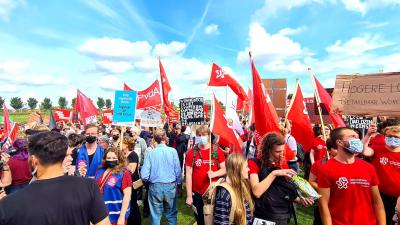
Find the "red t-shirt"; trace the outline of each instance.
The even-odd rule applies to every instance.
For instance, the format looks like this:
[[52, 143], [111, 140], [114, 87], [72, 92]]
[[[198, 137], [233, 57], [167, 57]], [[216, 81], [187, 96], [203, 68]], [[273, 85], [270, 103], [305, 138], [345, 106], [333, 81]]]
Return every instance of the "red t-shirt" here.
[[318, 175], [318, 171], [320, 171], [321, 166], [327, 162], [327, 161], [324, 160], [324, 163], [323, 160], [324, 159], [321, 159], [317, 161], [311, 166], [311, 168], [310, 172], [317, 176]]
[[8, 163], [9, 166], [12, 174], [12, 184], [10, 185], [18, 185], [25, 184], [29, 183], [32, 178], [32, 173], [30, 169], [30, 167], [28, 163], [28, 160], [19, 160], [11, 158], [10, 159]]
[[[260, 170], [260, 168], [254, 160], [248, 160], [249, 175], [252, 174], [259, 174]], [[287, 169], [288, 167], [278, 167], [282, 169]], [[285, 165], [287, 166], [287, 164]]]
[[[208, 176], [208, 172], [210, 167], [210, 148], [206, 149], [197, 151], [196, 155], [193, 162], [193, 154], [194, 153], [193, 149], [190, 149], [187, 154], [185, 164], [187, 166], [192, 167], [192, 161], [193, 163], [192, 182], [192, 191], [200, 194], [204, 194], [210, 184]], [[224, 154], [220, 148], [217, 149], [218, 160], [213, 158], [212, 163], [211, 170], [214, 171], [220, 170], [218, 164], [225, 162], [225, 158]], [[220, 178], [216, 178], [212, 179], [212, 183], [216, 181]]]
[[332, 158], [320, 167], [317, 178], [319, 188], [330, 188], [330, 195], [329, 208], [333, 225], [350, 225], [348, 224], [376, 225], [376, 220], [373, 203], [371, 187], [379, 184], [378, 178], [374, 168], [372, 165], [360, 159], [356, 158], [354, 164], [344, 164]]
[[396, 196], [400, 196], [400, 152], [392, 152], [387, 149], [385, 145], [371, 146], [374, 151], [374, 155], [372, 158], [372, 164], [375, 168], [380, 181], [379, 190], [388, 195], [398, 197]]
[[377, 146], [379, 145], [383, 146], [386, 145], [385, 140], [385, 136], [381, 134], [377, 134], [375, 137], [371, 138], [370, 143], [369, 141], [369, 145], [373, 146]]
[[315, 137], [313, 141], [312, 151], [313, 149], [314, 151], [314, 160], [315, 162], [322, 159], [325, 155], [327, 150], [326, 144], [324, 140], [318, 137]]

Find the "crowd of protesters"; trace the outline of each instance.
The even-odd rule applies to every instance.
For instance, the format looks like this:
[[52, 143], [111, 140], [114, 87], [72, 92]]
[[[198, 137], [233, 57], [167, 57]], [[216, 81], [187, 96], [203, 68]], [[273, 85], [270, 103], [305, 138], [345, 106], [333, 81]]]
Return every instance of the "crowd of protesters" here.
[[[328, 126], [315, 125], [312, 149], [302, 149], [290, 132], [290, 121], [285, 121], [279, 132], [268, 132], [257, 145], [254, 135], [256, 124], [244, 128], [243, 143], [243, 154], [231, 153], [230, 147], [219, 145], [217, 136], [212, 133], [207, 125], [188, 127], [182, 126], [178, 123], [168, 123], [161, 129], [136, 126], [127, 128], [100, 124], [89, 124], [84, 127], [80, 124], [58, 123], [57, 128], [51, 131], [40, 125], [33, 129], [22, 129], [12, 146], [13, 152], [8, 151], [1, 154], [0, 175], [0, 195], [0, 224], [119, 224], [142, 224], [142, 217], [150, 217], [151, 224], [159, 225], [164, 212], [169, 224], [178, 224], [177, 198], [185, 197], [187, 206], [193, 209], [197, 225], [211, 224], [222, 225], [236, 224], [240, 225], [265, 224], [288, 225], [292, 219], [297, 223], [296, 211], [300, 207], [314, 207], [314, 224], [372, 224], [399, 224], [400, 203], [400, 120], [388, 119], [378, 124], [372, 124], [364, 137], [351, 128], [344, 127], [332, 129]], [[303, 197], [292, 179], [294, 175], [301, 175], [307, 178], [312, 187], [320, 194], [318, 201], [310, 197]], [[216, 181], [215, 198], [212, 202], [212, 220], [208, 216], [207, 202], [204, 197]], [[186, 196], [182, 191], [183, 180], [186, 184]]]

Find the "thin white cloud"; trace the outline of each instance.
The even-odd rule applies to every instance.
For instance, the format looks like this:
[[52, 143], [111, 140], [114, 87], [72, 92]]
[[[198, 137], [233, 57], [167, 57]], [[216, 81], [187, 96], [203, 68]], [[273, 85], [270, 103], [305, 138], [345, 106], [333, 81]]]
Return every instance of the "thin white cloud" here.
[[362, 15], [366, 15], [365, 14], [367, 10], [367, 2], [362, 2], [359, 0], [342, 0], [342, 2], [347, 10], [352, 11], [358, 12], [362, 14]]
[[26, 4], [25, 0], [0, 0], [0, 19], [1, 19], [6, 22], [9, 22], [12, 11], [17, 8], [17, 7], [26, 5]]
[[286, 28], [282, 29], [277, 33], [280, 35], [285, 36], [289, 36], [299, 34], [305, 31], [308, 28], [305, 26], [300, 26], [302, 27], [294, 28]]
[[117, 19], [118, 17], [118, 13], [117, 13], [112, 9], [108, 6], [97, 0], [86, 0], [82, 2], [86, 3], [90, 8], [91, 8], [101, 14], [107, 17], [114, 18], [112, 19]]
[[173, 56], [182, 51], [186, 48], [186, 44], [181, 42], [174, 41], [168, 44], [163, 44], [163, 43], [155, 45], [155, 47], [152, 54], [160, 57], [166, 57]]
[[1, 89], [1, 92], [6, 93], [15, 93], [19, 91], [20, 90], [17, 85], [13, 84], [6, 84], [8, 85], [3, 85]]
[[367, 21], [364, 21], [357, 23], [363, 26], [367, 29], [373, 29], [385, 27], [389, 25], [390, 23], [386, 21], [387, 22], [373, 22]]
[[99, 81], [98, 84], [100, 88], [106, 91], [111, 91], [120, 90], [122, 86], [122, 85], [119, 81], [117, 77], [113, 75], [105, 75], [107, 76], [102, 76]]
[[195, 37], [199, 29], [203, 24], [206, 17], [208, 13], [209, 8], [213, 0], [208, 0], [208, 1], [201, 17], [199, 21], [193, 29], [192, 33], [189, 37], [186, 42], [187, 44], [187, 46], [186, 49], [180, 54], [184, 55], [185, 51], [190, 45]]
[[118, 61], [104, 60], [100, 60], [102, 61], [98, 61], [95, 63], [97, 68], [106, 72], [117, 74], [123, 73], [132, 69], [133, 67], [132, 63], [124, 61]]
[[207, 26], [206, 26], [204, 30], [204, 33], [207, 35], [218, 35], [220, 34], [219, 27], [217, 24], [211, 24]]

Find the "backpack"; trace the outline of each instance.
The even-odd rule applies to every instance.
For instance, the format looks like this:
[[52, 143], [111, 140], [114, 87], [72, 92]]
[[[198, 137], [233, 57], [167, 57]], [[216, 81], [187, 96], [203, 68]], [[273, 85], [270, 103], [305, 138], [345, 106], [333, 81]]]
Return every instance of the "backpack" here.
[[[296, 141], [296, 149], [297, 147], [296, 153], [297, 151], [296, 156], [298, 160], [296, 161], [300, 162], [304, 162], [305, 158], [305, 151], [302, 145]], [[290, 135], [289, 135], [286, 141], [287, 142], [290, 137], [294, 137]]]
[[202, 195], [203, 205], [203, 209], [204, 219], [205, 225], [213, 225], [214, 223], [214, 213], [216, 196], [218, 188], [218, 187], [222, 187], [226, 189], [229, 193], [231, 197], [231, 208], [229, 218], [229, 224], [232, 224], [234, 221], [234, 214], [235, 210], [231, 210], [236, 208], [235, 194], [232, 188], [229, 184], [225, 182], [225, 178], [220, 178], [218, 181], [214, 182], [207, 188], [206, 192]]
[[[293, 203], [294, 199], [296, 199], [298, 195], [296, 185], [291, 182], [287, 181], [285, 177], [278, 176], [271, 184], [269, 188], [258, 198], [254, 198], [255, 206], [255, 211], [254, 216], [261, 219], [271, 221], [290, 219], [292, 214], [294, 216], [295, 224], [297, 225], [297, 219], [296, 214]], [[258, 175], [260, 182], [264, 179], [273, 171], [279, 169], [274, 167], [263, 167], [261, 160], [254, 158], [253, 161], [257, 164], [260, 169], [260, 171]]]

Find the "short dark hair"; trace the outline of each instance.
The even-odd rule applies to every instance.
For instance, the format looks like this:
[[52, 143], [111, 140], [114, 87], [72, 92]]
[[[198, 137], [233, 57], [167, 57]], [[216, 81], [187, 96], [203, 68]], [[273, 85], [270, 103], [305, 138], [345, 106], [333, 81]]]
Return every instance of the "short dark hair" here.
[[328, 138], [326, 141], [326, 146], [328, 151], [330, 151], [333, 147], [334, 149], [334, 144], [331, 138]]
[[68, 147], [68, 139], [63, 135], [57, 132], [51, 131], [46, 131], [48, 132], [43, 132], [30, 136], [28, 140], [28, 144], [29, 154], [37, 157], [42, 165], [49, 165], [59, 163], [63, 161], [66, 155]]
[[320, 125], [317, 124], [313, 127], [314, 137], [317, 137], [321, 135], [322, 134], [322, 130]]
[[164, 130], [158, 129], [154, 134], [154, 139], [157, 144], [159, 144], [163, 141], [165, 141], [165, 136], [166, 138], [165, 132]]
[[68, 136], [68, 141], [69, 147], [77, 147], [77, 146], [82, 144], [84, 141], [84, 137], [82, 135], [73, 133]]
[[329, 138], [331, 139], [333, 148], [338, 148], [336, 141], [338, 140], [342, 140], [343, 138], [343, 131], [346, 130], [353, 130], [352, 128], [346, 127], [338, 127], [340, 128], [335, 128], [335, 129], [331, 131], [330, 136]]

